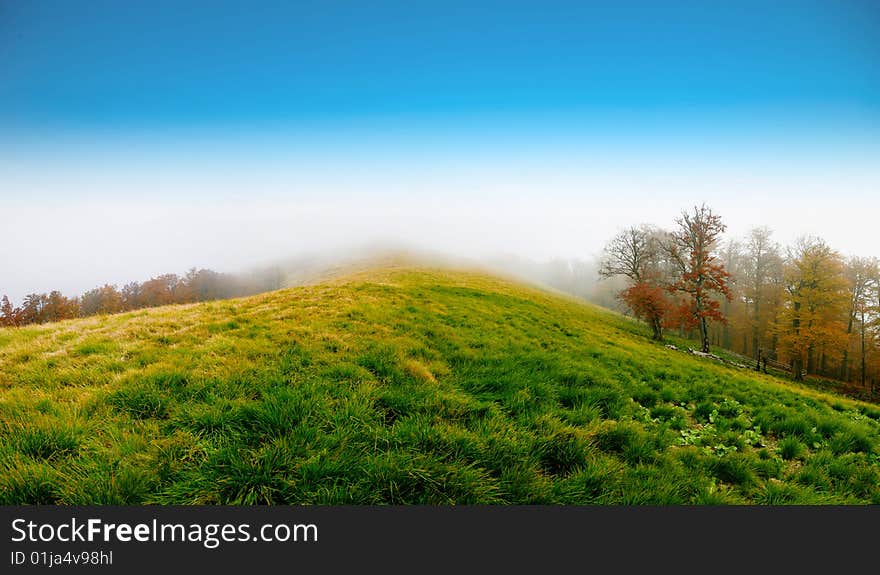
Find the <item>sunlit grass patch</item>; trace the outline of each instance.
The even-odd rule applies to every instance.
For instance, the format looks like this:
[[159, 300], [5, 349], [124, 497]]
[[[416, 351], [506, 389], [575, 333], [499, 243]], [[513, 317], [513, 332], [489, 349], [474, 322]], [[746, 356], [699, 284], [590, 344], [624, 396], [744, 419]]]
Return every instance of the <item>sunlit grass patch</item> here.
[[793, 385], [773, 377], [719, 365], [651, 344], [643, 326], [604, 310], [476, 273], [443, 270], [383, 269], [337, 278], [327, 284], [284, 290], [244, 299], [162, 308], [14, 330], [0, 328], [0, 502], [84, 504], [313, 504], [464, 503], [487, 504], [776, 504], [879, 503], [880, 408]]

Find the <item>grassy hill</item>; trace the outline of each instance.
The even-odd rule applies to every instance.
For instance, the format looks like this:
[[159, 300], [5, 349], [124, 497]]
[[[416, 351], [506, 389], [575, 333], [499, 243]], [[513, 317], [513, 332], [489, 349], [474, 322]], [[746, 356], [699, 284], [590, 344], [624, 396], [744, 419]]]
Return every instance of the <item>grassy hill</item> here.
[[667, 349], [648, 340], [641, 326], [615, 314], [559, 296], [474, 273], [412, 268], [385, 268], [239, 300], [177, 306], [0, 331], [0, 503], [134, 504], [207, 503], [516, 503], [624, 504], [734, 503], [880, 503], [880, 408]]

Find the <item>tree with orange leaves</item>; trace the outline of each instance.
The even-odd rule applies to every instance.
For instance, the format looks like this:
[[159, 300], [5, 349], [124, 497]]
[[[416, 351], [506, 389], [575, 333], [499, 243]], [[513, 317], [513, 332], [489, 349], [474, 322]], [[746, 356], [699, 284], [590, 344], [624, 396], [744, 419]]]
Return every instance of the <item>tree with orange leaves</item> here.
[[850, 287], [845, 272], [845, 264], [842, 256], [819, 238], [808, 237], [800, 239], [790, 255], [785, 271], [785, 301], [777, 319], [781, 345], [790, 360], [795, 379], [802, 379], [804, 370], [807, 374], [817, 373], [817, 358], [826, 351], [840, 349], [845, 343], [847, 338], [845, 320]]
[[717, 296], [731, 300], [731, 293], [728, 284], [729, 274], [715, 254], [718, 240], [726, 228], [720, 217], [704, 204], [694, 208], [692, 214], [685, 211], [676, 220], [677, 228], [671, 232], [663, 245], [675, 270], [675, 276], [669, 287], [669, 292], [679, 292], [685, 296], [678, 308], [680, 323], [689, 328], [698, 328], [701, 342], [701, 352], [709, 353], [708, 321], [725, 321]]
[[645, 321], [651, 327], [653, 340], [662, 341], [662, 330], [665, 325], [664, 321], [671, 308], [670, 304], [662, 287], [642, 281], [630, 286], [619, 294], [620, 298], [632, 312], [634, 316]]
[[0, 327], [10, 327], [19, 325], [21, 309], [13, 307], [13, 306], [7, 296], [4, 294], [0, 300]]

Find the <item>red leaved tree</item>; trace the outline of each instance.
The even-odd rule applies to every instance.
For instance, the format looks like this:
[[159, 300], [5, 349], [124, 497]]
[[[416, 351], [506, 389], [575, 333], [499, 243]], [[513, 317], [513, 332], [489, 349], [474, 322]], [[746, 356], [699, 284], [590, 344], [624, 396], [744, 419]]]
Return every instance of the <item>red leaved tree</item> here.
[[0, 327], [8, 327], [17, 326], [20, 321], [20, 309], [13, 307], [10, 301], [6, 295], [3, 295], [2, 299], [0, 299]]
[[717, 295], [731, 300], [731, 293], [727, 283], [730, 276], [714, 253], [719, 238], [726, 228], [719, 215], [714, 214], [705, 204], [694, 208], [692, 213], [682, 212], [682, 216], [676, 220], [677, 227], [669, 236], [664, 246], [676, 270], [676, 276], [669, 286], [669, 291], [682, 293], [685, 297], [677, 309], [677, 317], [684, 326], [699, 329], [702, 353], [709, 353], [708, 321], [725, 321]]
[[625, 276], [628, 280], [629, 286], [620, 292], [619, 296], [634, 316], [644, 321], [652, 328], [652, 338], [661, 342], [664, 318], [669, 308], [665, 292], [662, 286], [662, 266], [659, 247], [659, 231], [646, 226], [624, 229], [606, 245], [599, 273], [603, 277]]
[[652, 329], [653, 339], [662, 341], [662, 329], [665, 324], [665, 318], [671, 309], [670, 304], [662, 287], [642, 281], [631, 286], [620, 293], [620, 297], [631, 311], [634, 316], [645, 321]]

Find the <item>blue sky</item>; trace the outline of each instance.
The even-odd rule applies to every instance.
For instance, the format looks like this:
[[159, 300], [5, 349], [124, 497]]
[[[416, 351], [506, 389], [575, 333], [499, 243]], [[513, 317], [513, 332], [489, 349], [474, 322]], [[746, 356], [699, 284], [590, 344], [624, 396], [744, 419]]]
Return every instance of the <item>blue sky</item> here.
[[[173, 236], [192, 250], [163, 249], [165, 260], [123, 240], [109, 263], [50, 259], [59, 233], [75, 252], [89, 254], [103, 241], [45, 217], [28, 227], [0, 230], [0, 262], [16, 279], [0, 278], [0, 290], [48, 289], [52, 277], [75, 276], [64, 266], [75, 265], [83, 277], [65, 287], [75, 290], [103, 281], [122, 281], [189, 265], [229, 266], [319, 246], [307, 227], [287, 238], [283, 230], [304, 219], [349, 227], [367, 204], [376, 209], [373, 226], [361, 223], [351, 242], [385, 234], [407, 243], [418, 230], [435, 229], [438, 240], [421, 243], [454, 250], [492, 236], [484, 250], [523, 249], [533, 257], [589, 257], [613, 229], [645, 218], [663, 226], [686, 205], [710, 199], [738, 234], [752, 224], [769, 223], [787, 240], [801, 233], [818, 233], [845, 252], [856, 252], [869, 240], [847, 213], [815, 209], [830, 197], [861, 217], [880, 210], [880, 65], [880, 5], [873, 1], [731, 2], [258, 2], [102, 1], [78, 3], [50, 1], [0, 3], [0, 178], [0, 197], [25, 213], [42, 213], [48, 201], [60, 220], [73, 213], [84, 228], [149, 234], [159, 220], [111, 222], [94, 214], [104, 209], [124, 219], [145, 202], [173, 214], [161, 224], [170, 230], [210, 212], [227, 227], [197, 229], [199, 237], [239, 242], [229, 260], [177, 230]], [[46, 258], [39, 274], [16, 247], [27, 239]], [[263, 201], [279, 227], [269, 243], [259, 241], [267, 212], [249, 206]], [[413, 231], [410, 222], [445, 202], [446, 216]], [[528, 218], [534, 227], [527, 247], [516, 236]], [[791, 211], [794, 197], [810, 198], [812, 207]], [[581, 223], [559, 220], [575, 207], [582, 211]], [[247, 239], [227, 232], [231, 224], [248, 230]], [[752, 208], [757, 201], [766, 207], [757, 222]], [[421, 198], [405, 212], [399, 207], [414, 196]], [[479, 213], [470, 220], [459, 217], [462, 210]]]
[[825, 114], [876, 120], [880, 98], [880, 8], [875, 2], [605, 2], [388, 2], [185, 2], [160, 0], [145, 2], [5, 2], [0, 10], [0, 107], [4, 124], [23, 127], [111, 128], [310, 125], [369, 119], [428, 122], [449, 117], [517, 118], [527, 121], [530, 115], [601, 117], [608, 115], [687, 116], [754, 110], [762, 115], [781, 109], [814, 117]]

